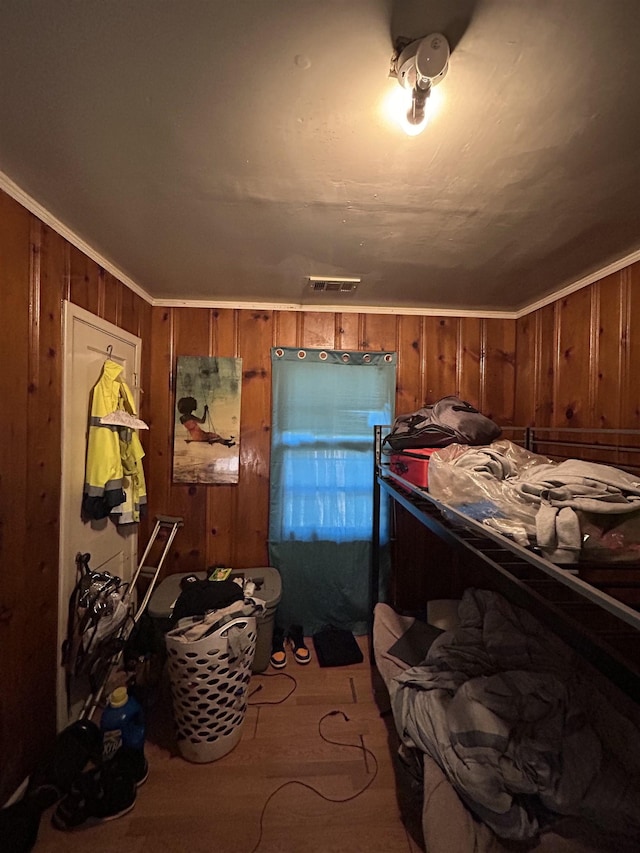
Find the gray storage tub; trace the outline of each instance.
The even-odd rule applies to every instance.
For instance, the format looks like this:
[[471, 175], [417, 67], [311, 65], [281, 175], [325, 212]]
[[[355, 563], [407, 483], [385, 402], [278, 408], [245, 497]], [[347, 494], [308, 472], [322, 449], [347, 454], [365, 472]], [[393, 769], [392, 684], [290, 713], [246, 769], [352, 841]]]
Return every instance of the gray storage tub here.
[[[266, 611], [257, 621], [257, 641], [252, 669], [254, 673], [263, 672], [269, 666], [276, 610], [281, 598], [281, 580], [278, 570], [272, 567], [259, 567], [235, 570], [230, 574], [231, 579], [238, 577], [253, 581], [256, 585], [254, 596], [265, 601]], [[157, 623], [164, 634], [170, 627], [170, 617], [175, 603], [181, 591], [180, 583], [185, 576], [194, 575], [200, 579], [206, 579], [211, 572], [179, 573], [168, 575], [157, 587], [152, 595], [148, 605], [148, 613]]]

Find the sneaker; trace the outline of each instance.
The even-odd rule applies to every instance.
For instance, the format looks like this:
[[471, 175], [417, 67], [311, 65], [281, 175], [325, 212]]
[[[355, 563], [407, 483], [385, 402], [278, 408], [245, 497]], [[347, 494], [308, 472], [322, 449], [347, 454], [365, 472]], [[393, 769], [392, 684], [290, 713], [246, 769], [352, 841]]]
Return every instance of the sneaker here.
[[80, 775], [69, 792], [59, 803], [52, 816], [52, 824], [59, 830], [71, 830], [87, 822], [96, 823], [114, 819], [127, 813], [135, 806], [136, 794], [136, 782], [131, 769], [127, 764], [127, 756], [120, 757], [121, 749], [113, 759]]
[[81, 720], [71, 724], [57, 735], [50, 753], [30, 776], [26, 796], [34, 798], [45, 808], [51, 806], [69, 792], [74, 781], [90, 762], [99, 761], [102, 749], [102, 738], [99, 728], [93, 723], [87, 720]]
[[292, 645], [295, 660], [300, 664], [305, 665], [309, 663], [311, 659], [310, 653], [304, 641], [303, 628], [299, 625], [292, 625], [289, 631], [288, 637]]
[[276, 669], [280, 669], [286, 667], [286, 651], [284, 645], [284, 631], [280, 628], [276, 627], [274, 630], [272, 644], [272, 650], [270, 658], [271, 665]]
[[123, 746], [118, 751], [117, 756], [121, 766], [125, 771], [131, 773], [138, 788], [147, 780], [149, 773], [149, 766], [143, 751], [139, 749], [128, 748]]

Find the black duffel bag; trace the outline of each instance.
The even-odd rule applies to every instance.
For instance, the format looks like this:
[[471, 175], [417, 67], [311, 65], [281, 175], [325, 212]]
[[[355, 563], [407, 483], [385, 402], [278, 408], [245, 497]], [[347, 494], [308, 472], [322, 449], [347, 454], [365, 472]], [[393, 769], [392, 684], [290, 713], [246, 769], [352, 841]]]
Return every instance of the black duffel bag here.
[[447, 396], [412, 413], [398, 416], [394, 421], [391, 432], [383, 439], [383, 447], [388, 446], [392, 452], [418, 448], [441, 448], [456, 443], [478, 446], [489, 444], [501, 435], [501, 429], [494, 421], [482, 414], [469, 403], [454, 396]]

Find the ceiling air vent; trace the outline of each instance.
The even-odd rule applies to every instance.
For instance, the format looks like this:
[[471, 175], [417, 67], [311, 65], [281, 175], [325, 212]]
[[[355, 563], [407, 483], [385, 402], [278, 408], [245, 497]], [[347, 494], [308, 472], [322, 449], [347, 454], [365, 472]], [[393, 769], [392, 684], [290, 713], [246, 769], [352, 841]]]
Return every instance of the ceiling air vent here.
[[334, 277], [330, 278], [317, 276], [309, 276], [309, 284], [312, 291], [318, 293], [322, 292], [333, 293], [341, 293], [345, 294], [354, 292], [360, 282], [360, 278], [352, 278]]

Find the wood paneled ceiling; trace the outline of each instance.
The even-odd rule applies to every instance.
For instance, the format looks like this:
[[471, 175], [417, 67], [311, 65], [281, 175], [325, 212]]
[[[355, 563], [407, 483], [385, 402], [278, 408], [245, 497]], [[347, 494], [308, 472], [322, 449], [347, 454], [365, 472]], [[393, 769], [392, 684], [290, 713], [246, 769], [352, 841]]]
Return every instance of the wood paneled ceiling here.
[[[640, 252], [640, 2], [634, 0], [187, 0], [5, 0], [0, 5], [0, 168], [3, 186], [35, 203], [153, 301], [179, 300], [212, 303], [398, 308], [517, 313]], [[437, 89], [439, 109], [422, 135], [409, 137], [386, 117], [385, 102], [399, 85], [388, 73], [397, 37], [418, 38], [436, 30], [445, 34], [452, 47], [448, 73]], [[310, 290], [308, 276], [360, 277], [357, 290], [340, 296]]]

